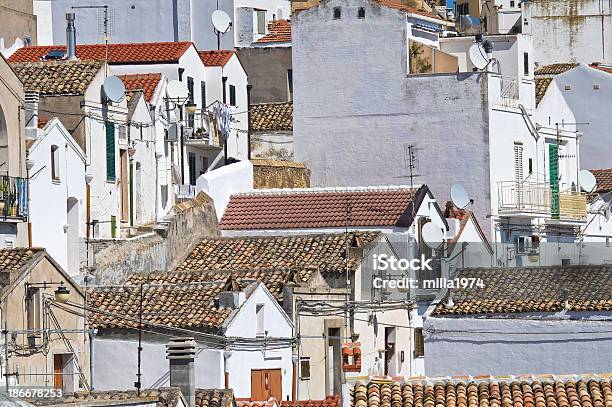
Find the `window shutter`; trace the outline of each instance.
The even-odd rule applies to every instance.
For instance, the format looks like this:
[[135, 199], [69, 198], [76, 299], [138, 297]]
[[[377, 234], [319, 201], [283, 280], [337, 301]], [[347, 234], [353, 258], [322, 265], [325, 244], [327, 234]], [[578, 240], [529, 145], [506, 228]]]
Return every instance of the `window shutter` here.
[[424, 345], [423, 328], [415, 328], [414, 331], [414, 357], [423, 357], [424, 355]]
[[551, 217], [554, 219], [559, 219], [560, 212], [559, 191], [559, 171], [558, 164], [559, 158], [558, 149], [558, 145], [554, 144], [549, 144], [549, 175], [551, 191]]
[[106, 165], [107, 181], [116, 181], [115, 155], [115, 124], [107, 121], [106, 124]]

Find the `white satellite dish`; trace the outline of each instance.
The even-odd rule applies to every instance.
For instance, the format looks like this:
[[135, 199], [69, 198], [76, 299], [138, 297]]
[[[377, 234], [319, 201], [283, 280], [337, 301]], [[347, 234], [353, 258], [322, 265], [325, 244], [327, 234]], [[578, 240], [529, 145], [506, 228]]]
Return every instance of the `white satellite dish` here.
[[469, 205], [471, 201], [467, 192], [464, 187], [460, 184], [454, 184], [451, 188], [451, 199], [454, 205], [459, 209], [463, 209]]
[[169, 99], [179, 103], [186, 101], [189, 97], [189, 92], [187, 86], [183, 83], [177, 80], [173, 80], [168, 83], [166, 90], [167, 95]]
[[230, 28], [232, 23], [230, 18], [228, 14], [222, 10], [215, 10], [212, 14], [212, 22], [215, 30], [221, 33], [226, 33]]
[[596, 187], [597, 182], [595, 177], [590, 171], [586, 170], [581, 170], [578, 175], [578, 181], [581, 188], [584, 192], [590, 193], [594, 191]]
[[105, 80], [102, 86], [105, 96], [112, 102], [117, 103], [122, 101], [125, 95], [125, 86], [123, 82], [119, 78], [115, 76], [108, 76]]
[[444, 235], [442, 231], [438, 226], [431, 222], [429, 222], [423, 226], [421, 233], [422, 234], [422, 238], [426, 245], [433, 249], [438, 249], [442, 244], [444, 239]]
[[488, 65], [489, 61], [486, 51], [481, 43], [475, 43], [470, 47], [469, 52], [469, 56], [470, 60], [475, 67], [480, 70], [484, 69]]

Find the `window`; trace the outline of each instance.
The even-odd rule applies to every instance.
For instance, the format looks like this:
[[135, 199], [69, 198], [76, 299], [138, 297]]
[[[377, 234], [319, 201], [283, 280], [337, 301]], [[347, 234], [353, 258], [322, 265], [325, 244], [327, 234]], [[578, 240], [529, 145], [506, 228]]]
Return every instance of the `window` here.
[[118, 126], [118, 138], [120, 142], [126, 144], [127, 142], [127, 127], [125, 126], [120, 126], [122, 125]]
[[291, 101], [292, 101], [293, 95], [293, 80], [292, 69], [288, 69], [287, 73], [288, 91], [288, 100]]
[[414, 333], [414, 357], [424, 357], [424, 347], [423, 328], [415, 328]]
[[106, 124], [106, 169], [107, 181], [115, 182], [116, 178], [115, 157], [115, 124], [107, 121]]
[[193, 103], [194, 103], [194, 79], [190, 77], [187, 77], [187, 86], [189, 95], [188, 98], [188, 102]]
[[202, 109], [206, 108], [207, 104], [206, 103], [206, 83], [203, 81], [201, 81], [201, 103]]
[[196, 157], [194, 153], [189, 152], [188, 155], [189, 178], [190, 185], [196, 185]]
[[258, 10], [256, 11], [257, 21], [257, 33], [263, 35], [267, 34], [266, 33], [266, 11], [264, 10]]
[[517, 186], [521, 186], [524, 180], [523, 173], [523, 148], [522, 144], [515, 143], [514, 147], [515, 181]]
[[468, 15], [469, 13], [469, 5], [468, 3], [464, 3], [462, 4], [457, 4], [457, 14], [458, 16], [463, 15]]
[[524, 53], [524, 74], [525, 76], [529, 76], [530, 71], [529, 66], [529, 55], [528, 53]]
[[358, 12], [358, 18], [362, 18], [361, 19], [365, 18], [365, 8], [363, 7], [359, 7]]
[[256, 307], [256, 336], [263, 336], [265, 335], [264, 314], [264, 304], [257, 304]]
[[339, 7], [334, 7], [333, 10], [333, 18], [336, 19], [340, 19], [341, 17], [341, 8]]
[[513, 8], [515, 7], [515, 1], [511, 0], [510, 3], [510, 7]]
[[29, 288], [26, 294], [26, 303], [27, 325], [27, 329], [32, 330], [40, 329], [41, 325], [41, 294], [39, 288]]
[[300, 379], [303, 380], [309, 380], [310, 378], [310, 358], [308, 357], [301, 357], [300, 360]]
[[52, 180], [54, 181], [58, 181], [60, 177], [59, 166], [60, 159], [59, 156], [59, 150], [58, 146], [52, 144], [51, 149], [51, 170]]
[[230, 106], [236, 106], [236, 87], [233, 85], [229, 85], [229, 92]]
[[531, 158], [529, 158], [528, 163], [528, 167], [529, 175], [533, 174], [533, 159]]

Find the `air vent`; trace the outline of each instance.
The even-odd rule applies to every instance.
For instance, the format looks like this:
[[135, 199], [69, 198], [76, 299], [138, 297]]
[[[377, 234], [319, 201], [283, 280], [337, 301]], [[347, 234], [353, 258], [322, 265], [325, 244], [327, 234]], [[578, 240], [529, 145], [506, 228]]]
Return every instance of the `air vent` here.
[[571, 91], [572, 88], [570, 84], [566, 84], [564, 87], [565, 90], [567, 91]]
[[600, 84], [593, 84], [593, 89], [596, 90], [600, 90]]

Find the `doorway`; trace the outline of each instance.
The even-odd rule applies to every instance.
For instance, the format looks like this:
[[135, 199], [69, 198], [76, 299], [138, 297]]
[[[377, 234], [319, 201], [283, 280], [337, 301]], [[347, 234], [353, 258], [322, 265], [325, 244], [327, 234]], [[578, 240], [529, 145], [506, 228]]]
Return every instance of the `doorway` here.
[[120, 207], [121, 205], [120, 217], [121, 221], [126, 222], [128, 221], [129, 213], [129, 203], [128, 182], [128, 150], [120, 150], [120, 192]]
[[72, 392], [75, 390], [74, 381], [74, 358], [73, 354], [53, 354], [53, 371], [54, 375], [53, 378], [54, 388], [63, 390], [65, 392]]
[[79, 200], [71, 196], [67, 201], [67, 235], [66, 258], [67, 260], [66, 265], [69, 275], [73, 275], [78, 274], [79, 270], [79, 227], [80, 229], [79, 220]]
[[257, 401], [267, 401], [271, 396], [278, 400], [282, 400], [282, 374], [281, 369], [259, 369], [251, 371], [251, 399]]
[[135, 223], [138, 227], [143, 224], [142, 203], [142, 195], [141, 191], [142, 185], [142, 170], [140, 162], [136, 162], [135, 168], [133, 192], [133, 204], [135, 215]]
[[338, 395], [342, 394], [342, 377], [341, 332], [341, 328], [335, 327], [329, 327], [327, 330], [327, 378], [326, 383], [327, 387], [326, 390], [328, 396]]
[[384, 374], [390, 376], [396, 376], [396, 356], [395, 358], [396, 350], [395, 344], [396, 342], [396, 329], [393, 327], [385, 327], [385, 357]]

